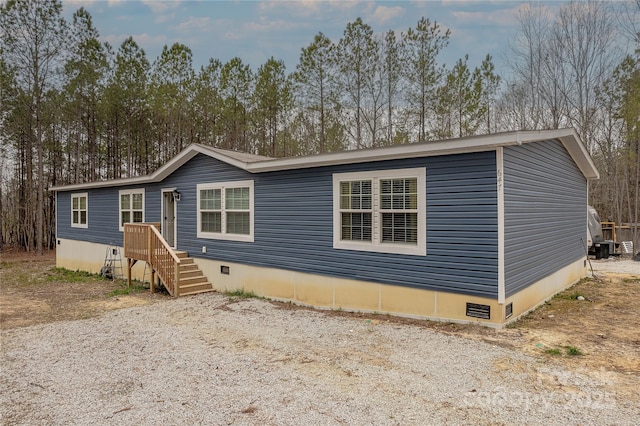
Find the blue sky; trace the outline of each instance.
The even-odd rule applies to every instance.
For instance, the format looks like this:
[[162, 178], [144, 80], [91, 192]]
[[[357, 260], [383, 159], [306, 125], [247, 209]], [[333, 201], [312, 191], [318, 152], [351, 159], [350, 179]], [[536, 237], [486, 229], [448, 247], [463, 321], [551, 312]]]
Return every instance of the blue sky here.
[[[176, 0], [168, 1], [146, 0], [63, 0], [64, 16], [70, 20], [73, 12], [83, 5], [92, 16], [103, 41], [108, 41], [116, 50], [125, 38], [131, 35], [146, 52], [149, 61], [153, 63], [165, 44], [182, 43], [192, 49], [194, 66], [197, 70], [212, 57], [225, 62], [237, 55], [255, 70], [271, 56], [284, 60], [288, 72], [294, 71], [302, 48], [310, 44], [317, 33], [322, 32], [334, 42], [339, 40], [347, 24], [360, 17], [377, 33], [383, 33], [390, 29], [401, 32], [413, 27], [422, 16], [439, 23], [443, 28], [451, 30], [450, 44], [439, 59], [450, 67], [458, 59], [469, 53], [469, 66], [478, 66], [487, 53], [492, 55], [500, 74], [507, 70], [500, 70], [509, 39], [513, 38], [518, 28], [517, 11], [524, 3], [513, 1], [341, 1], [337, 0], [315, 1], [212, 1]], [[549, 5], [555, 7], [560, 4], [556, 2]]]

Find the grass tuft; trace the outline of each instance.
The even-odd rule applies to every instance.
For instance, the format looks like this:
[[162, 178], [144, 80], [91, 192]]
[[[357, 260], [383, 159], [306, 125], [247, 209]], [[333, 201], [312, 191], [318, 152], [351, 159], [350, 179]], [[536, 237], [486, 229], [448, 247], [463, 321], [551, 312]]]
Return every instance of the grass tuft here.
[[100, 279], [99, 275], [81, 271], [73, 271], [68, 269], [55, 267], [51, 269], [46, 278], [46, 282], [66, 282], [70, 283], [81, 282], [86, 282], [90, 278], [96, 279]]
[[550, 349], [548, 349], [544, 352], [547, 354], [552, 355], [561, 355], [561, 353], [560, 349], [554, 348]]
[[585, 298], [586, 300], [586, 296], [580, 292], [574, 291], [573, 292], [567, 293], [564, 292], [557, 295], [553, 298], [571, 300], [575, 300], [579, 297], [581, 296]]
[[254, 292], [248, 292], [243, 289], [239, 289], [237, 290], [224, 292], [225, 295], [231, 298], [247, 299], [254, 298], [260, 299], [261, 297], [257, 296]]
[[130, 287], [123, 287], [115, 289], [108, 293], [108, 297], [113, 297], [132, 294], [138, 293], [146, 290], [145, 286], [139, 285], [133, 285]]
[[531, 313], [530, 312], [527, 316], [523, 316], [518, 318], [515, 320], [513, 320], [506, 324], [505, 328], [510, 329], [514, 329], [518, 328], [524, 324], [524, 322], [528, 317]]
[[576, 347], [571, 346], [567, 346], [569, 347], [566, 347], [566, 351], [567, 355], [572, 356], [579, 356], [583, 355], [583, 352], [581, 350]]

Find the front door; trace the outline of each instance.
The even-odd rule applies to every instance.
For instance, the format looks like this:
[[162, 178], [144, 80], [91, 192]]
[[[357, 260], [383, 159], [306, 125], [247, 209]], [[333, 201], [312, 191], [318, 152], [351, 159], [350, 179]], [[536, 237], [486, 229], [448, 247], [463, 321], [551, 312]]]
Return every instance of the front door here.
[[162, 217], [162, 222], [161, 229], [163, 237], [172, 248], [176, 248], [176, 203], [174, 195], [174, 190], [163, 190]]

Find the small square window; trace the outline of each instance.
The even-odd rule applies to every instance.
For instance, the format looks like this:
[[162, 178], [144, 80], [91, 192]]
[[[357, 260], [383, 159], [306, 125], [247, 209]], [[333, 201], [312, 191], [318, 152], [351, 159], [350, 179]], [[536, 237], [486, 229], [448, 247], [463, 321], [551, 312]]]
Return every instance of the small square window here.
[[71, 226], [79, 228], [88, 228], [88, 193], [83, 193], [79, 194], [71, 194]]

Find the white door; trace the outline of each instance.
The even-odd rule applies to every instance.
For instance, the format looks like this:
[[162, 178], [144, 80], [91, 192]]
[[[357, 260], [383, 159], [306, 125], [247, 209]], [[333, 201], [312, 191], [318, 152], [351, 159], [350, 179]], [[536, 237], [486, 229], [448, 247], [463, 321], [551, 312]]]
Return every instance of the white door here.
[[163, 191], [163, 200], [162, 223], [161, 228], [163, 237], [172, 248], [176, 248], [176, 218], [177, 214], [176, 209], [176, 203], [173, 189], [168, 191]]

